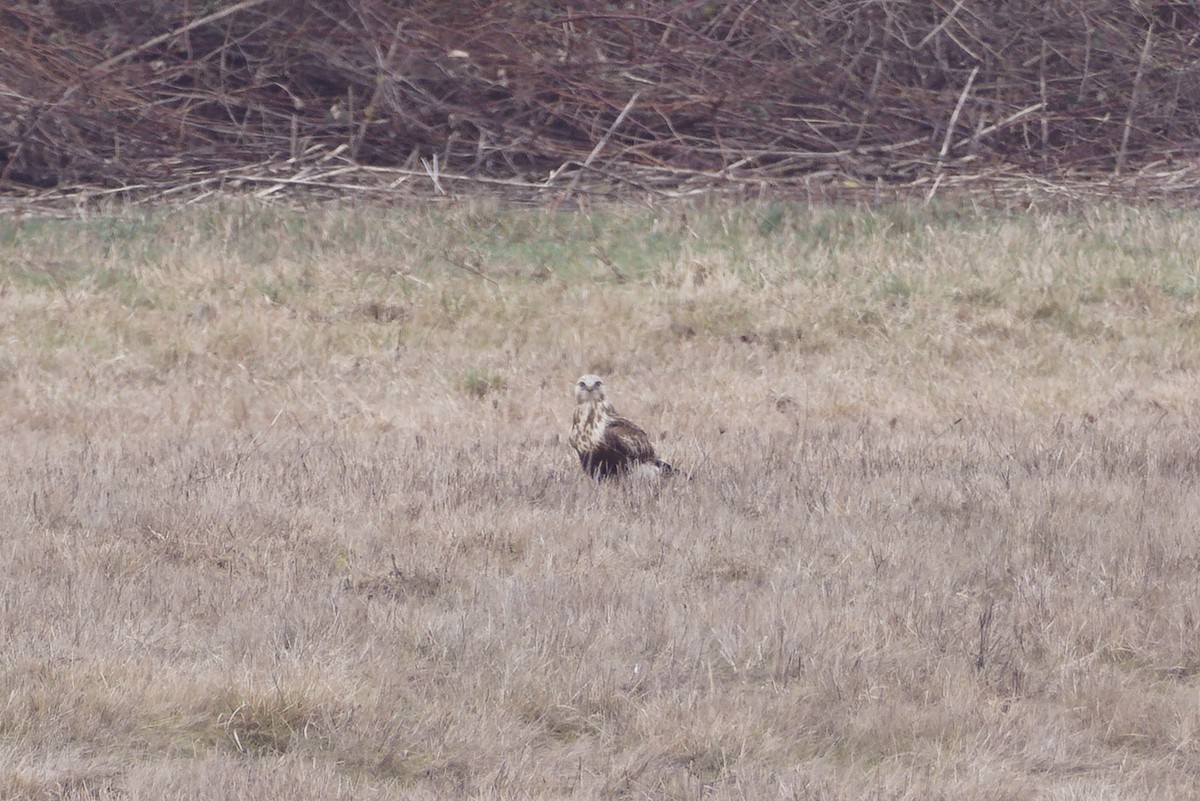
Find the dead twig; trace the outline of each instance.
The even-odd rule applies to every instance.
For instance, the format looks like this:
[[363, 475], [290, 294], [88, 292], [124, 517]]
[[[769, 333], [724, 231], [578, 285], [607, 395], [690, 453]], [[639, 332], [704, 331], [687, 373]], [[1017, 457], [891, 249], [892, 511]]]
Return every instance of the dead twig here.
[[1152, 23], [1147, 28], [1130, 96], [1129, 106], [1125, 119], [1114, 171], [1114, 175], [1120, 175], [1125, 165], [1129, 140], [1135, 113], [1140, 97], [1142, 84], [1151, 49], [1154, 27]]
[[614, 133], [621, 125], [641, 94], [640, 90], [634, 92], [616, 118], [593, 148], [584, 161], [580, 169], [576, 171], [571, 183], [567, 188], [563, 195], [564, 200], [570, 197], [574, 192], [583, 174], [589, 167], [608, 142]]

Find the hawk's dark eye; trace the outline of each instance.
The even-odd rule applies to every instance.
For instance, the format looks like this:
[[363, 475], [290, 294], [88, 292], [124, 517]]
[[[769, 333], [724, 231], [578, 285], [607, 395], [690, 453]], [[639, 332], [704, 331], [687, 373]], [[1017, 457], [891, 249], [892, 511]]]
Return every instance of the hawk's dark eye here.
[[586, 386], [585, 382], [581, 381], [578, 384], [579, 388], [586, 388]]

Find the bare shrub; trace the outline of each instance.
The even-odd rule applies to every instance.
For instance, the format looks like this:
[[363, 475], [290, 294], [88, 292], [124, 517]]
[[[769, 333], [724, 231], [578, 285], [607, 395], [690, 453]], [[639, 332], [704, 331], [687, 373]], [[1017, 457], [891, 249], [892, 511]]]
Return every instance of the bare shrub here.
[[902, 3], [820, 0], [757, 3], [745, 8], [699, 1], [649, 0], [619, 7], [595, 1], [556, 9], [541, 3], [408, 3], [245, 0], [203, 14], [187, 2], [144, 0], [134, 3], [9, 3], [0, 26], [0, 84], [6, 97], [0, 123], [3, 185], [49, 186], [89, 183], [167, 187], [203, 181], [202, 187], [288, 177], [312, 189], [366, 181], [369, 174], [327, 171], [334, 151], [352, 164], [410, 168], [437, 181], [438, 172], [541, 183], [554, 170], [572, 176], [556, 187], [597, 186], [620, 176], [633, 191], [700, 177], [779, 182], [841, 173], [865, 182], [904, 183], [945, 173], [1001, 168], [1053, 176], [1123, 172], [1194, 154], [1198, 100], [1193, 41], [1196, 9], [1182, 3]]

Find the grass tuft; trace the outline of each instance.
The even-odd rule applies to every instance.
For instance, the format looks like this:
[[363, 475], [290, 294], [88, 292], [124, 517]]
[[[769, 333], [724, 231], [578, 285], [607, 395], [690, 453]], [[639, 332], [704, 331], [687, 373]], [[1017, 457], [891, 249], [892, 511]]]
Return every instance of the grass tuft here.
[[462, 381], [463, 390], [470, 396], [477, 399], [482, 399], [489, 395], [503, 391], [507, 385], [506, 379], [502, 375], [475, 367], [469, 367], [465, 372]]

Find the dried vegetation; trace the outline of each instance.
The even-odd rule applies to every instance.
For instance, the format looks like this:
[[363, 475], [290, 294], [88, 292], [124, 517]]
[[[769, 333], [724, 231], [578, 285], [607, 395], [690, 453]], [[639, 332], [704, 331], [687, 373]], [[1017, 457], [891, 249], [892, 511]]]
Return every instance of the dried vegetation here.
[[932, 196], [941, 187], [980, 181], [1008, 194], [1195, 195], [1200, 77], [1195, 52], [1196, 6], [1186, 2], [876, 2], [848, 0], [732, 4], [693, 0], [640, 0], [634, 3], [422, 2], [248, 0], [206, 6], [171, 0], [22, 2], [0, 11], [0, 186], [29, 198], [120, 192], [143, 198], [247, 186], [266, 195], [297, 189], [343, 193], [495, 191], [512, 198], [676, 194], [725, 188], [743, 192], [919, 189]]
[[[1084, 216], [976, 214], [950, 209], [757, 206], [598, 211], [585, 217], [487, 207], [289, 210], [232, 202], [74, 221], [0, 221], [0, 520], [0, 797], [25, 799], [722, 798], [1189, 799], [1198, 796], [1200, 584], [1193, 523], [1200, 515], [1197, 445], [1200, 227], [1193, 216], [1164, 210], [1093, 209]], [[619, 402], [694, 479], [659, 488], [592, 485], [564, 446], [572, 380], [585, 369], [606, 372]]]

